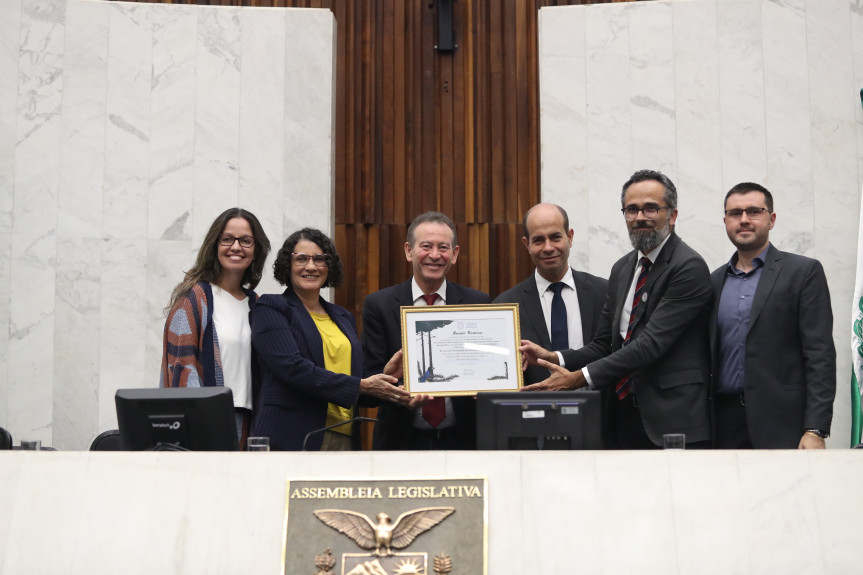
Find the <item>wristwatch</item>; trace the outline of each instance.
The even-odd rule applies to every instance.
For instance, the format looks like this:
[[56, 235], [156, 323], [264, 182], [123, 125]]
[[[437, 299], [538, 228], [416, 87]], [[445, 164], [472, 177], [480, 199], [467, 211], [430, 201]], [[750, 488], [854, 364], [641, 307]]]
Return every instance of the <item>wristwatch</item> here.
[[804, 433], [810, 433], [815, 435], [821, 439], [825, 439], [829, 437], [829, 433], [823, 431], [819, 429], [812, 428], [804, 429]]

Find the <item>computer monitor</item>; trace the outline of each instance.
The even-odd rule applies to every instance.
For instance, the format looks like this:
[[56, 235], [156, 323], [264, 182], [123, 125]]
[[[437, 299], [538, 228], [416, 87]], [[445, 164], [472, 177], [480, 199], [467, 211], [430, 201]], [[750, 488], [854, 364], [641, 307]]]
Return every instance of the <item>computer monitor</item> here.
[[519, 392], [481, 392], [477, 394], [477, 448], [484, 450], [578, 450], [603, 448], [601, 425], [602, 416], [599, 391], [583, 391]]
[[116, 392], [115, 399], [119, 430], [124, 450], [178, 450], [201, 451], [231, 451], [239, 449], [234, 406], [230, 388], [220, 387], [121, 389]]

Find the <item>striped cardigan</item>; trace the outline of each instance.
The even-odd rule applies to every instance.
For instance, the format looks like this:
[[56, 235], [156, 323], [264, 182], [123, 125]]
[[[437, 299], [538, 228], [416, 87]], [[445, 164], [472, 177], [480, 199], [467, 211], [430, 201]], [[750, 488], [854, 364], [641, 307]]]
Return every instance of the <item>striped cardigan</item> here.
[[[182, 387], [223, 386], [224, 382], [217, 334], [213, 321], [213, 298], [211, 284], [202, 281], [197, 283], [171, 310], [166, 321], [163, 338], [163, 355], [160, 379], [160, 387]], [[244, 289], [252, 309], [257, 297], [253, 291]], [[256, 397], [256, 371], [253, 364], [253, 397]]]

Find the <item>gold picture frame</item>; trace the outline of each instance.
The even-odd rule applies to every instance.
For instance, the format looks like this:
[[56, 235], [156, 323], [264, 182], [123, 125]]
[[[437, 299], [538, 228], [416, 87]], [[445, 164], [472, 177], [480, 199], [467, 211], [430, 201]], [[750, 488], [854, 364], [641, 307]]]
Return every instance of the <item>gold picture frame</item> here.
[[401, 318], [405, 389], [414, 395], [423, 394], [438, 396], [472, 396], [481, 391], [518, 391], [523, 385], [520, 350], [520, 326], [518, 304], [481, 304], [477, 305], [405, 306], [400, 308]]

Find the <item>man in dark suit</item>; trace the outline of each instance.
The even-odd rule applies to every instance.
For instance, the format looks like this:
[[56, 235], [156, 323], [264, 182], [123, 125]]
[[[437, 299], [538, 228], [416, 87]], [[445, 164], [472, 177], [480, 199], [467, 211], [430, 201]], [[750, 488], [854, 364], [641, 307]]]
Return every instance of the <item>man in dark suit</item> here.
[[562, 351], [564, 366], [558, 365], [558, 356], [532, 344], [522, 345], [522, 351], [528, 361], [549, 367], [552, 372], [548, 380], [523, 388], [527, 391], [538, 390], [575, 389], [588, 385], [596, 389], [608, 388], [614, 395], [608, 402], [609, 447], [620, 449], [648, 449], [663, 446], [663, 434], [682, 433], [691, 447], [708, 446], [710, 437], [708, 412], [709, 358], [708, 323], [712, 299], [709, 271], [703, 259], [676, 235], [674, 228], [678, 213], [676, 188], [667, 176], [656, 171], [640, 170], [624, 184], [621, 199], [631, 243], [636, 249], [616, 262], [610, 274], [608, 293], [596, 335], [590, 343], [580, 349]]
[[[404, 248], [407, 261], [413, 265], [413, 277], [407, 281], [368, 295], [364, 302], [362, 340], [366, 367], [372, 373], [381, 373], [387, 362], [402, 346], [400, 306], [470, 304], [481, 304], [490, 302], [487, 294], [447, 281], [446, 274], [457, 259], [459, 251], [455, 226], [447, 216], [439, 212], [427, 212], [415, 218], [409, 227]], [[437, 449], [475, 449], [475, 401], [473, 397], [433, 398], [420, 407], [412, 409], [386, 403], [380, 406], [373, 438], [373, 448], [378, 450]]]
[[832, 334], [832, 311], [829, 291], [823, 268], [817, 260], [777, 250], [769, 241], [769, 232], [776, 223], [772, 194], [765, 187], [752, 183], [740, 183], [726, 194], [724, 220], [728, 237], [737, 249], [728, 263], [715, 270], [711, 276], [716, 301], [710, 324], [714, 363], [714, 385], [715, 447], [720, 448], [776, 448], [823, 449], [830, 430], [836, 383], [836, 357]]
[[[551, 204], [537, 204], [524, 215], [522, 241], [536, 267], [535, 273], [512, 288], [502, 293], [495, 299], [495, 303], [519, 303], [521, 337], [551, 351], [573, 348], [578, 349], [591, 340], [598, 324], [606, 293], [608, 280], [583, 272], [576, 271], [568, 265], [574, 232], [569, 226], [568, 215], [562, 207]], [[549, 369], [529, 364], [524, 374], [524, 385], [536, 383], [549, 377]]]

